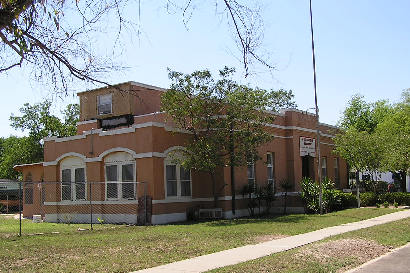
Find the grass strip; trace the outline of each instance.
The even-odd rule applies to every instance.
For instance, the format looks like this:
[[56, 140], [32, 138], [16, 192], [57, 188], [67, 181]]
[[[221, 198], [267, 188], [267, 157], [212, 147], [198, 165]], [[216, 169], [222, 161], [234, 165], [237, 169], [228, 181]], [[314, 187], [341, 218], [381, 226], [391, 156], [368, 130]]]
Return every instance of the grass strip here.
[[324, 215], [306, 215], [302, 214], [270, 217], [272, 218], [225, 220], [197, 223], [187, 223], [159, 226], [132, 226], [96, 225], [94, 231], [77, 231], [79, 227], [83, 228], [88, 226], [46, 223], [34, 224], [27, 222], [23, 223], [23, 234], [45, 233], [41, 235], [16, 237], [18, 221], [10, 218], [6, 221], [0, 216], [0, 268], [0, 272], [127, 272], [159, 265], [257, 242], [263, 236], [286, 236], [299, 234], [327, 227], [366, 219], [397, 211], [396, 209], [380, 208], [362, 208], [341, 211]]
[[335, 236], [295, 249], [239, 264], [209, 271], [213, 273], [242, 272], [327, 272], [342, 272], [358, 266], [366, 262], [382, 255], [394, 248], [407, 244], [410, 240], [410, 217], [402, 220], [355, 231]]

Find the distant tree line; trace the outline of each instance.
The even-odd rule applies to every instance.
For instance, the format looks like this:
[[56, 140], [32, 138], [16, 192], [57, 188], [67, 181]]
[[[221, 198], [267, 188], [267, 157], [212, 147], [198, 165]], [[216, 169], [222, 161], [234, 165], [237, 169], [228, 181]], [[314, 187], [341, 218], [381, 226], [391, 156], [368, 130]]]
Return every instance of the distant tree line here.
[[79, 104], [69, 104], [62, 112], [62, 118], [57, 117], [51, 113], [50, 109], [52, 104], [49, 100], [43, 102], [31, 105], [27, 103], [20, 109], [20, 116], [10, 115], [11, 126], [16, 129], [28, 132], [28, 136], [21, 137], [13, 136], [5, 138], [0, 138], [0, 178], [7, 179], [18, 179], [18, 173], [13, 168], [14, 165], [38, 162], [43, 161], [43, 137], [57, 136], [62, 137], [76, 135], [76, 124], [79, 119]]
[[410, 173], [410, 89], [403, 90], [401, 102], [395, 104], [391, 104], [386, 100], [380, 100], [373, 103], [366, 102], [362, 96], [358, 95], [353, 96], [348, 105], [344, 111], [340, 124], [342, 132], [336, 136], [335, 140], [336, 148], [336, 152], [346, 160], [353, 171], [362, 172], [366, 171], [371, 173], [388, 171], [400, 174], [400, 189], [405, 192], [406, 174]]

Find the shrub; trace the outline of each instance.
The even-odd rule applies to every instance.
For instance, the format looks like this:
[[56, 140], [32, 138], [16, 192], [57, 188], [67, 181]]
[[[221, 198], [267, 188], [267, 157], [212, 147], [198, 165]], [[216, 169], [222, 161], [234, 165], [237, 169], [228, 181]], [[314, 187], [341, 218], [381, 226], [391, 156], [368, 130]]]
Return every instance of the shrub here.
[[372, 181], [368, 180], [370, 181], [362, 181], [362, 184], [366, 191], [369, 192], [373, 192], [377, 194], [383, 193], [387, 192], [388, 188], [388, 183], [384, 181]]
[[372, 206], [376, 205], [376, 204], [378, 200], [377, 195], [373, 192], [365, 192], [360, 195], [361, 205], [362, 206], [366, 207], [367, 206]]
[[391, 204], [392, 204], [395, 202], [396, 202], [400, 205], [410, 205], [410, 193], [400, 192], [391, 192], [393, 193], [388, 193], [380, 194], [378, 197], [378, 201], [381, 203], [387, 202]]
[[[356, 197], [350, 193], [343, 193], [342, 191], [334, 189], [334, 184], [330, 179], [325, 178], [322, 182], [323, 196], [323, 208], [325, 212], [328, 212], [340, 210], [352, 207], [354, 207], [356, 203]], [[303, 200], [305, 205], [305, 209], [307, 213], [320, 213], [319, 200], [319, 184], [311, 179], [309, 178], [304, 178], [301, 183], [302, 189], [301, 196]]]
[[386, 200], [383, 204], [383, 205], [385, 208], [389, 207], [389, 204]]
[[246, 184], [241, 190], [241, 193], [243, 197], [247, 196], [247, 204], [249, 215], [253, 218], [256, 214], [256, 209], [259, 208], [259, 213], [261, 210], [261, 206], [265, 206], [264, 214], [269, 214], [273, 203], [276, 198], [275, 195], [275, 189], [273, 184], [269, 184], [262, 186]]
[[351, 193], [344, 193], [340, 191], [342, 202], [342, 209], [345, 209], [355, 207], [357, 206], [357, 199], [355, 195]]
[[319, 213], [320, 209], [319, 208], [319, 185], [310, 178], [303, 178], [301, 182], [301, 186], [302, 190], [301, 193], [301, 197], [304, 202], [305, 207], [305, 211], [308, 213]]

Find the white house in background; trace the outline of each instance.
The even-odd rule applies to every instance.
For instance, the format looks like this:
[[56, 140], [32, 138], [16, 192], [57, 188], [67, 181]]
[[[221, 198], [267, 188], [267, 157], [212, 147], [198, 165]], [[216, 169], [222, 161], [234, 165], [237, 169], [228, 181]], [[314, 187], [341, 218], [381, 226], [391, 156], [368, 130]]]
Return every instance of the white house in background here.
[[[395, 180], [392, 172], [386, 172], [380, 173], [382, 172], [376, 172], [376, 176], [378, 181], [384, 181], [388, 183], [394, 183]], [[406, 178], [406, 191], [409, 192], [410, 192], [410, 175], [407, 175]], [[369, 175], [372, 176], [372, 173], [368, 172], [363, 172], [365, 173], [359, 173], [359, 179], [362, 180], [363, 180], [363, 176]]]

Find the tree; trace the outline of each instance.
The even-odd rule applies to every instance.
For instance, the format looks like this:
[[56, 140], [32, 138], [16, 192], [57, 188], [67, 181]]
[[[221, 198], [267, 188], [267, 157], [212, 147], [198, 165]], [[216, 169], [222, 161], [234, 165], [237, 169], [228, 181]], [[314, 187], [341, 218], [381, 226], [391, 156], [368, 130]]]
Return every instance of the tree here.
[[345, 130], [353, 128], [359, 131], [365, 131], [372, 134], [375, 130], [378, 124], [382, 122], [386, 116], [392, 112], [392, 108], [388, 101], [384, 100], [380, 100], [373, 103], [369, 103], [365, 101], [363, 96], [356, 94], [350, 99], [341, 119], [339, 123], [341, 128]]
[[57, 136], [58, 137], [70, 136], [76, 134], [76, 124], [79, 119], [79, 104], [69, 104], [63, 112], [63, 121], [55, 115], [51, 114], [50, 109], [52, 104], [49, 100], [32, 105], [27, 103], [21, 108], [19, 110], [22, 116], [14, 116], [13, 114], [10, 116], [11, 126], [16, 129], [29, 132], [29, 137], [33, 138], [34, 140], [39, 141], [45, 137]]
[[[126, 0], [92, 0], [60, 1], [52, 0], [48, 1], [30, 0], [0, 0], [0, 73], [25, 65], [31, 66], [36, 81], [45, 81], [51, 84], [56, 90], [67, 92], [69, 84], [79, 80], [108, 85], [110, 84], [103, 77], [104, 73], [123, 68], [118, 64], [112, 62], [121, 47], [124, 29], [140, 34], [140, 24], [133, 22], [126, 17], [126, 11], [130, 2]], [[272, 68], [257, 52], [263, 36], [262, 21], [258, 7], [251, 8], [249, 3], [243, 4], [238, 0], [213, 0], [216, 8], [216, 14], [221, 14], [221, 18], [227, 18], [241, 54], [246, 75], [249, 74], [249, 66], [254, 60], [268, 67]], [[188, 0], [181, 4], [176, 4], [176, 1], [163, 0], [168, 10], [176, 10], [181, 12], [186, 25], [194, 11], [202, 1], [194, 0]], [[113, 56], [103, 57], [95, 53], [95, 44], [106, 46], [107, 42], [98, 43], [106, 33], [116, 33], [116, 37], [111, 45], [107, 45], [106, 52], [113, 51]], [[139, 12], [141, 14], [141, 1], [138, 0]]]
[[[211, 177], [215, 207], [217, 199], [217, 193], [215, 177], [217, 169], [227, 166], [244, 166], [250, 161], [258, 159], [257, 149], [260, 145], [272, 139], [273, 135], [266, 129], [266, 124], [272, 123], [274, 119], [273, 115], [266, 113], [265, 109], [275, 109], [271, 99], [274, 92], [237, 84], [231, 79], [234, 69], [224, 68], [220, 73], [220, 79], [215, 80], [209, 70], [198, 71], [185, 75], [178, 72], [170, 72], [169, 76], [173, 82], [170, 88], [162, 97], [162, 107], [178, 128], [189, 132], [192, 136], [187, 142], [183, 157], [178, 160], [186, 168], [208, 173]], [[234, 182], [232, 178], [231, 183], [233, 202], [235, 202], [235, 187]], [[290, 95], [281, 90], [281, 94]], [[293, 94], [288, 97], [293, 98]]]
[[272, 110], [277, 110], [282, 108], [287, 109], [293, 109], [297, 108], [297, 105], [293, 99], [294, 99], [294, 95], [292, 90], [288, 90], [280, 89], [276, 91], [272, 90], [271, 89], [270, 98], [270, 105], [274, 106]]
[[377, 144], [377, 140], [374, 139], [373, 136], [366, 131], [360, 131], [355, 128], [350, 128], [345, 131], [341, 133], [336, 135], [334, 139], [335, 147], [335, 152], [345, 159], [350, 168], [354, 169], [356, 172], [356, 183], [357, 193], [358, 207], [360, 207], [359, 179], [359, 172], [361, 172], [369, 169], [369, 162], [373, 162], [375, 158], [378, 154]]
[[18, 179], [18, 173], [14, 171], [13, 166], [20, 164], [39, 162], [43, 160], [44, 156], [43, 146], [41, 140], [45, 137], [56, 136], [60, 137], [76, 135], [76, 124], [79, 119], [79, 104], [69, 104], [63, 112], [63, 121], [50, 113], [51, 102], [47, 101], [32, 105], [26, 103], [20, 110], [22, 116], [10, 116], [11, 126], [22, 131], [28, 131], [28, 137], [21, 137], [11, 136], [7, 138], [0, 138], [0, 178]]
[[33, 143], [33, 139], [28, 137], [21, 137], [11, 136], [7, 138], [0, 138], [0, 177], [4, 179], [18, 179], [19, 173], [13, 169], [15, 165], [34, 162], [41, 161], [39, 157], [40, 152], [39, 151], [41, 147], [35, 143]]
[[403, 93], [403, 101], [395, 106], [393, 112], [385, 118], [383, 122], [378, 125], [376, 131], [380, 138], [380, 142], [383, 147], [383, 152], [381, 158], [381, 165], [383, 170], [388, 171], [401, 172], [401, 187], [404, 192], [405, 190], [405, 184], [406, 174], [410, 172], [410, 97], [410, 93], [408, 90]]

